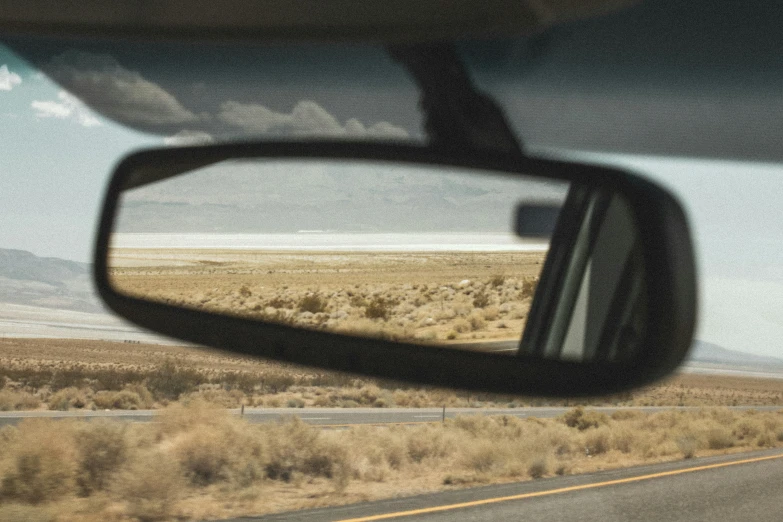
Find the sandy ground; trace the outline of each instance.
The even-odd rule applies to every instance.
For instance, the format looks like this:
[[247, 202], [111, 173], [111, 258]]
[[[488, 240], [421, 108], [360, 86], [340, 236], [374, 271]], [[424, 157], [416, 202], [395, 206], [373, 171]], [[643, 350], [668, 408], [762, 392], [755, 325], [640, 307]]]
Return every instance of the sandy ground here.
[[206, 310], [243, 315], [263, 320], [290, 323], [306, 327], [436, 343], [520, 339], [545, 256], [543, 252], [394, 252], [279, 252], [228, 250], [150, 249], [114, 249], [110, 262], [113, 283], [124, 293]]

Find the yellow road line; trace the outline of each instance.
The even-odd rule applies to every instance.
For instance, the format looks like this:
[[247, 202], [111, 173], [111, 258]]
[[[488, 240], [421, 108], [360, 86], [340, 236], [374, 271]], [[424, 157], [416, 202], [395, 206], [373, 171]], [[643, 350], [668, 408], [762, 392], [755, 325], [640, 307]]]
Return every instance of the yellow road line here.
[[338, 522], [366, 522], [426, 514], [510, 501], [551, 495], [641, 481], [699, 471], [756, 462], [783, 458], [783, 454], [770, 456], [752, 458], [715, 464], [705, 465], [671, 471], [650, 474], [627, 478], [567, 487], [549, 490], [507, 496], [425, 508], [342, 520]]

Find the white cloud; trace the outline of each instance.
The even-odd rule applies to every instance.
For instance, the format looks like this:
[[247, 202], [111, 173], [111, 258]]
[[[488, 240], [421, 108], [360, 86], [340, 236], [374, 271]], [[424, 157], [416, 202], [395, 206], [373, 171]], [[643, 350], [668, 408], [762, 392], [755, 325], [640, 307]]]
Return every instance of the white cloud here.
[[400, 139], [409, 137], [409, 133], [403, 128], [384, 121], [375, 123], [368, 127], [364, 127], [362, 123], [355, 119], [349, 119], [346, 123], [346, 130], [348, 135], [357, 136], [365, 135], [375, 137], [402, 138]]
[[72, 92], [76, 93], [92, 107], [103, 114], [127, 123], [165, 125], [191, 123], [200, 118], [188, 110], [171, 94], [157, 84], [146, 79], [140, 73], [126, 69], [111, 56], [70, 50], [54, 58], [43, 69], [49, 76]]
[[214, 138], [208, 133], [200, 131], [188, 130], [182, 130], [171, 136], [165, 137], [163, 140], [165, 145], [175, 146], [194, 145], [205, 145], [214, 142]]
[[240, 128], [246, 132], [303, 135], [359, 137], [399, 138], [408, 138], [408, 132], [404, 129], [386, 122], [380, 122], [367, 126], [355, 119], [350, 119], [343, 125], [332, 115], [314, 101], [302, 100], [297, 103], [290, 113], [278, 112], [259, 104], [244, 104], [233, 101], [223, 103], [218, 117], [220, 121]]
[[33, 101], [31, 105], [36, 112], [36, 116], [40, 118], [46, 118], [51, 117], [63, 119], [71, 115], [72, 111], [66, 104], [53, 101]]
[[[300, 100], [290, 112], [278, 112], [260, 104], [229, 101], [222, 103], [218, 115], [196, 114], [183, 106], [175, 96], [159, 85], [142, 76], [139, 72], [125, 68], [110, 55], [70, 50], [52, 59], [43, 69], [47, 75], [83, 100], [92, 110], [128, 125], [157, 126], [174, 131], [184, 129], [163, 139], [165, 144], [178, 145], [210, 142], [212, 136], [201, 130], [187, 130], [200, 128], [210, 131], [205, 125], [214, 125], [217, 121], [234, 127], [247, 134], [266, 134], [296, 136], [306, 135], [332, 137], [405, 139], [409, 135], [405, 129], [383, 121], [370, 124], [352, 118], [343, 123], [314, 101]], [[35, 107], [41, 117], [66, 117], [71, 115], [61, 102], [36, 102]]]
[[47, 100], [45, 101], [32, 101], [31, 106], [36, 112], [37, 118], [52, 118], [63, 119], [72, 118], [81, 125], [87, 127], [98, 126], [102, 124], [83, 103], [75, 97], [66, 91], [62, 90], [57, 95], [58, 101]]
[[9, 70], [8, 66], [4, 64], [5, 65], [0, 66], [0, 91], [8, 91], [12, 90], [14, 86], [21, 84], [22, 80], [19, 75]]

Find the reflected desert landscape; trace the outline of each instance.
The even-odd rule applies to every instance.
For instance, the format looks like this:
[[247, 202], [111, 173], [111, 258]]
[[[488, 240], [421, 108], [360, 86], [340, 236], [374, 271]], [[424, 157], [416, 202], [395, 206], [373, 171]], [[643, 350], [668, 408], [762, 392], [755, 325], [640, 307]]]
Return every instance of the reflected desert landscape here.
[[113, 249], [109, 263], [113, 285], [122, 293], [177, 305], [318, 329], [383, 337], [388, 339], [451, 344], [520, 339], [546, 254], [541, 252], [305, 252], [246, 250], [184, 249], [121, 249]]

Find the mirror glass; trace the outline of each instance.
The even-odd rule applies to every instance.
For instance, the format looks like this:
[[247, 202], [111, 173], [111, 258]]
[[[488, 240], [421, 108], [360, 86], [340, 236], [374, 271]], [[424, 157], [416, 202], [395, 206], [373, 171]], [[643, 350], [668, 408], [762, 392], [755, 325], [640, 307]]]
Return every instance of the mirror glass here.
[[[644, 305], [619, 324], [612, 314], [619, 309], [615, 292], [636, 289], [637, 301], [643, 302], [643, 292], [621, 274], [630, 267], [629, 256], [640, 262], [635, 247], [635, 229], [627, 205], [617, 197], [557, 180], [451, 167], [398, 164], [360, 160], [272, 159], [227, 160], [181, 172], [140, 171], [129, 177], [120, 199], [108, 259], [111, 283], [119, 293], [178, 306], [313, 329], [511, 355], [519, 353], [577, 360], [617, 357], [618, 348], [596, 349], [597, 342], [627, 345], [640, 332], [632, 327]], [[520, 346], [554, 231], [569, 236], [570, 244], [558, 248], [557, 273], [545, 275], [551, 290], [535, 307], [536, 325], [528, 341]], [[575, 226], [554, 226], [567, 209]], [[620, 229], [625, 240], [614, 241]]]

